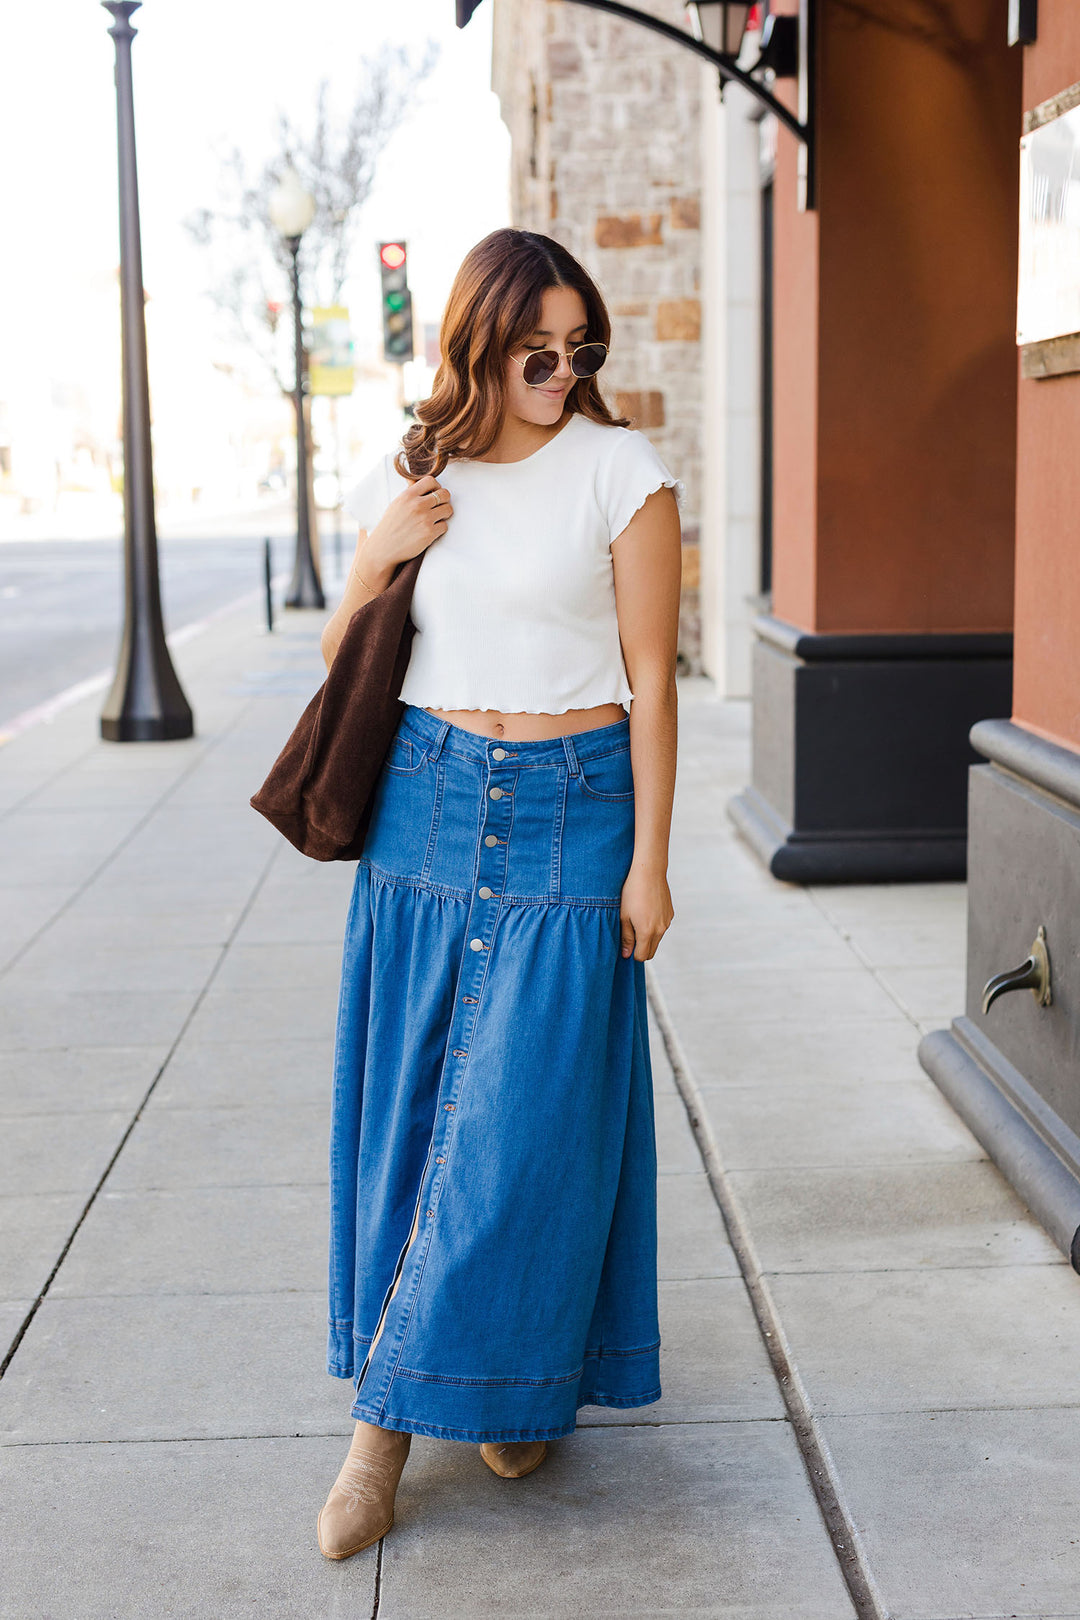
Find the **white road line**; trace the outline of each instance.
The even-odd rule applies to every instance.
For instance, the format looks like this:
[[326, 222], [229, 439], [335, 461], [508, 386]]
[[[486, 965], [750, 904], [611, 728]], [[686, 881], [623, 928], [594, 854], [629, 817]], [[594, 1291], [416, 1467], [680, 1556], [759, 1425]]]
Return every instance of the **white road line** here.
[[[49, 699], [22, 712], [0, 727], [0, 747], [38, 724], [51, 722], [57, 715], [84, 698], [106, 688], [113, 678], [114, 669], [110, 667], [75, 683]], [[204, 616], [167, 634], [166, 641], [170, 648], [179, 647], [195, 639], [214, 623], [244, 606], [263, 598], [266, 586], [260, 585], [215, 609]], [[291, 578], [291, 571], [272, 576], [272, 589], [278, 589]]]

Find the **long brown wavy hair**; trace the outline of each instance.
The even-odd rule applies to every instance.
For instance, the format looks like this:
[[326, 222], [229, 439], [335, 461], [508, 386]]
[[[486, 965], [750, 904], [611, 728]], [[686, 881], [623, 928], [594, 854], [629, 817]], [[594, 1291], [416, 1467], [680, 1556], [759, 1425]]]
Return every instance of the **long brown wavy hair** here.
[[[540, 319], [543, 293], [549, 288], [570, 287], [582, 295], [587, 317], [586, 341], [610, 343], [610, 320], [602, 295], [587, 271], [561, 244], [543, 234], [505, 227], [489, 234], [468, 252], [454, 279], [440, 328], [441, 357], [430, 396], [415, 406], [415, 420], [404, 436], [394, 466], [411, 482], [429, 473], [438, 476], [453, 457], [482, 456], [495, 444], [505, 406], [508, 355], [535, 331]], [[628, 426], [628, 419], [614, 417], [601, 395], [596, 377], [576, 379], [566, 398], [566, 409], [605, 425]]]

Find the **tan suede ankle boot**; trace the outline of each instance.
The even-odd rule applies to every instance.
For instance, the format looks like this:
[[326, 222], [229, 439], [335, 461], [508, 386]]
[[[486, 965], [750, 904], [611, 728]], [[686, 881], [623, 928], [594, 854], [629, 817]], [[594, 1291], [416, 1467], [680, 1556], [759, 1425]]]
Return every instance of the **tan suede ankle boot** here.
[[406, 1432], [379, 1430], [372, 1436], [371, 1426], [358, 1423], [346, 1460], [318, 1518], [317, 1527], [319, 1547], [325, 1557], [338, 1560], [346, 1558], [377, 1542], [393, 1525], [396, 1489], [409, 1452], [412, 1436]]
[[480, 1443], [481, 1456], [491, 1470], [503, 1478], [519, 1478], [531, 1472], [543, 1461], [547, 1451], [547, 1443], [543, 1441], [526, 1441], [514, 1443]]

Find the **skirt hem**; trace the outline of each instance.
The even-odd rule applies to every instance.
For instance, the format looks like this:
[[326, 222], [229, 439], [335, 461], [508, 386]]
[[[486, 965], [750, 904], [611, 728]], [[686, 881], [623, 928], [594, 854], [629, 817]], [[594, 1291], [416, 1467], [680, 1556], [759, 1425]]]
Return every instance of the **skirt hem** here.
[[[427, 1423], [416, 1419], [401, 1417], [354, 1405], [351, 1414], [353, 1418], [390, 1430], [415, 1434], [424, 1437], [475, 1443], [510, 1443], [560, 1439], [572, 1434], [577, 1426], [576, 1417], [567, 1424], [543, 1428], [527, 1428], [492, 1430], [469, 1430]], [[661, 1391], [658, 1386], [655, 1390], [632, 1397], [605, 1396], [599, 1392], [591, 1392], [589, 1399], [578, 1401], [578, 1410], [585, 1406], [627, 1408], [653, 1404], [661, 1398]]]

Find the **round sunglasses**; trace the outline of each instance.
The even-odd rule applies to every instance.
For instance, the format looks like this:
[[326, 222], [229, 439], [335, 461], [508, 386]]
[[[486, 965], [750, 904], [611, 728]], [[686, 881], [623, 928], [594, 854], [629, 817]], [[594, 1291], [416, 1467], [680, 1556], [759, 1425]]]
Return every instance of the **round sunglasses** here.
[[[537, 387], [542, 386], [551, 380], [558, 368], [562, 355], [554, 350], [547, 349], [529, 353], [524, 360], [511, 356], [522, 368], [523, 380], [528, 386]], [[572, 374], [577, 378], [593, 377], [602, 367], [607, 357], [607, 346], [597, 341], [579, 345], [566, 352]]]

